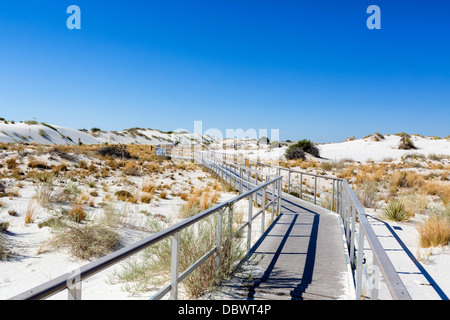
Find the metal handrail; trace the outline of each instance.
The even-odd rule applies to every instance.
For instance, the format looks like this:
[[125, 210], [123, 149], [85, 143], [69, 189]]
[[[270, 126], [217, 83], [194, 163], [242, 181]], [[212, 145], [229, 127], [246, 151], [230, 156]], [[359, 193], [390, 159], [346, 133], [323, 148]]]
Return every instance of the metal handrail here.
[[[269, 193], [266, 189], [271, 185], [279, 185], [275, 190], [279, 193], [272, 192], [272, 199], [258, 212], [254, 216], [252, 213], [252, 205], [249, 205], [249, 221], [239, 228], [248, 227], [247, 250], [250, 250], [251, 233], [252, 221], [270, 206], [274, 207], [275, 203], [279, 204], [281, 201], [281, 186], [282, 176], [277, 176], [268, 181], [261, 184], [229, 200], [225, 201], [152, 235], [107, 255], [79, 268], [10, 298], [10, 300], [28, 300], [45, 299], [62, 291], [68, 288], [68, 299], [81, 299], [81, 282], [86, 279], [131, 256], [167, 238], [172, 237], [172, 259], [171, 282], [152, 297], [158, 300], [170, 291], [172, 299], [177, 299], [178, 295], [178, 284], [210, 256], [216, 252], [219, 252], [221, 243], [221, 223], [222, 219], [218, 219], [220, 222], [220, 228], [218, 222], [217, 231], [218, 234], [216, 246], [208, 252], [196, 262], [185, 270], [181, 275], [178, 275], [179, 237], [179, 232], [215, 213], [222, 217], [223, 211], [226, 209], [230, 210], [234, 204], [241, 200], [248, 198], [251, 204], [254, 194], [256, 202], [258, 191], [262, 190], [264, 194]], [[224, 169], [203, 159], [202, 164], [209, 169], [213, 169], [216, 173]], [[234, 179], [243, 180], [242, 178], [234, 177]], [[216, 265], [221, 263], [216, 261]], [[264, 222], [261, 227], [264, 228]]]
[[[378, 299], [379, 274], [383, 276], [391, 296], [395, 300], [410, 300], [411, 297], [376, 235], [367, 219], [367, 214], [354, 193], [346, 179], [343, 179], [331, 176], [321, 175], [267, 164], [237, 155], [221, 153], [212, 151], [225, 162], [230, 157], [229, 163], [240, 163], [252, 165], [275, 169], [279, 176], [282, 170], [288, 170], [288, 194], [291, 194], [290, 190], [291, 186], [296, 186], [291, 182], [291, 178], [292, 173], [311, 176], [315, 179], [314, 188], [308, 188], [313, 190], [314, 194], [314, 198], [313, 203], [316, 204], [316, 196], [318, 192], [317, 179], [326, 179], [332, 181], [331, 205], [330, 210], [339, 214], [343, 223], [346, 242], [349, 253], [351, 265], [353, 272], [356, 295], [357, 300], [363, 297], [362, 289], [363, 283], [362, 274], [368, 274], [367, 269], [367, 264], [364, 257], [364, 240], [366, 238], [373, 256], [373, 272], [363, 280], [367, 282], [372, 281], [374, 285], [371, 286], [370, 299]], [[300, 191], [299, 197], [302, 201], [302, 189], [308, 187], [299, 185]], [[330, 194], [321, 190], [320, 193]], [[358, 230], [355, 228], [358, 221]], [[302, 177], [299, 182], [303, 182]]]

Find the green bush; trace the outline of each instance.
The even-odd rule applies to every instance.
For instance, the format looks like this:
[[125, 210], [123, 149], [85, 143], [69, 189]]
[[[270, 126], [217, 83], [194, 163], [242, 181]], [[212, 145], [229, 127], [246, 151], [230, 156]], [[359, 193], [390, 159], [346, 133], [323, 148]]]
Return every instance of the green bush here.
[[[303, 151], [312, 155], [315, 157], [320, 157], [320, 153], [319, 150], [316, 145], [309, 140], [305, 139], [298, 141], [290, 146], [287, 150], [285, 155], [287, 159], [295, 159], [302, 158], [300, 152], [293, 150], [303, 150]], [[292, 156], [299, 156], [296, 158], [292, 158]]]
[[390, 220], [397, 221], [399, 222], [404, 221], [408, 219], [408, 217], [406, 209], [404, 205], [401, 201], [395, 199], [389, 202], [388, 206], [384, 209], [383, 213], [384, 217]]

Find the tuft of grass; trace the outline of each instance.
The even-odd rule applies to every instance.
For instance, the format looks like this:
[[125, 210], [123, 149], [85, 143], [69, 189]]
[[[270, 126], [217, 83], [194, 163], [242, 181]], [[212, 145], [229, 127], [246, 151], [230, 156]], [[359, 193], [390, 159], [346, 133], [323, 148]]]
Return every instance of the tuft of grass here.
[[2, 234], [0, 234], [0, 261], [7, 259], [11, 254], [11, 253], [7, 246], [6, 241]]
[[427, 219], [419, 223], [418, 229], [420, 245], [424, 248], [434, 247], [447, 245], [450, 241], [450, 219], [442, 215], [432, 215]]
[[119, 201], [124, 201], [134, 203], [136, 203], [137, 200], [136, 197], [129, 192], [125, 190], [120, 190], [116, 192], [115, 195]]
[[16, 169], [18, 164], [17, 165], [17, 161], [16, 158], [11, 158], [7, 160], [6, 159], [7, 169], [11, 170]]
[[164, 199], [168, 198], [167, 197], [167, 191], [163, 191], [159, 194], [159, 198]]
[[25, 224], [33, 223], [35, 219], [36, 214], [38, 209], [38, 203], [35, 199], [31, 199], [28, 204], [25, 216]]
[[128, 161], [125, 165], [123, 171], [125, 175], [136, 176], [138, 176], [140, 173], [138, 164], [134, 161]]
[[117, 233], [110, 228], [102, 224], [87, 224], [82, 226], [68, 226], [62, 229], [62, 232], [59, 232], [51, 242], [51, 245], [57, 248], [62, 247], [67, 247], [72, 256], [80, 259], [87, 260], [101, 257], [113, 251], [117, 246], [119, 242], [119, 237]]
[[73, 221], [78, 222], [78, 223], [85, 220], [87, 216], [83, 208], [83, 206], [79, 204], [75, 204], [67, 214], [69, 218]]
[[406, 221], [408, 218], [407, 212], [404, 204], [400, 201], [396, 199], [390, 201], [388, 205], [384, 208], [383, 212], [383, 216], [389, 220], [401, 222], [402, 221]]

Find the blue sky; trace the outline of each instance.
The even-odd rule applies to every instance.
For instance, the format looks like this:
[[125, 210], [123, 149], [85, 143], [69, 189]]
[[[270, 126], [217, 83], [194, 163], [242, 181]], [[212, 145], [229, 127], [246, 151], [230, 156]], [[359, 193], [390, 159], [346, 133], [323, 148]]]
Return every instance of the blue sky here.
[[[194, 131], [194, 121], [202, 120], [204, 129], [217, 128], [225, 133], [225, 129], [279, 129], [281, 140], [307, 138], [319, 142], [338, 142], [349, 136], [361, 137], [373, 132], [390, 133], [403, 132], [445, 136], [450, 135], [450, 1], [423, 1], [340, 0], [290, 1], [247, 0], [181, 1], [168, 0], [160, 1], [1, 1], [0, 13], [0, 116], [15, 121], [31, 119], [74, 128], [99, 127], [104, 130], [120, 130], [133, 127], [155, 128], [163, 130], [185, 129]], [[367, 7], [374, 4], [381, 8], [381, 30], [370, 30], [366, 27]], [[73, 3], [81, 8], [81, 30], [68, 30], [66, 8]]]

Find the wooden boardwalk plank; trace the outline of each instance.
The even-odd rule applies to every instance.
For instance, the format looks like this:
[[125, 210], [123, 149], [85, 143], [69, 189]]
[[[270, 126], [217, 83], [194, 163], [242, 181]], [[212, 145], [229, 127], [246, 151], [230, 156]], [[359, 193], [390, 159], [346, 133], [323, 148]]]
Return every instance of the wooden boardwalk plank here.
[[241, 270], [235, 274], [231, 280], [223, 282], [218, 290], [202, 298], [207, 299], [352, 299], [350, 284], [351, 280], [346, 259], [339, 216], [326, 210], [291, 197], [282, 199], [281, 213], [265, 237], [249, 259], [243, 265]]

